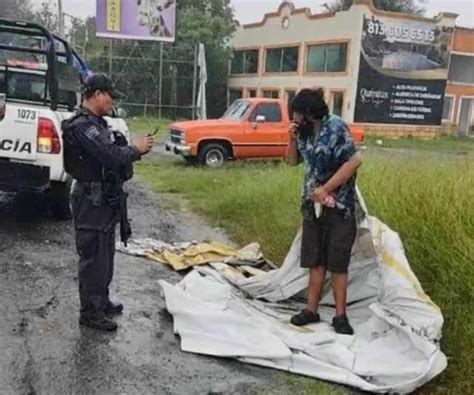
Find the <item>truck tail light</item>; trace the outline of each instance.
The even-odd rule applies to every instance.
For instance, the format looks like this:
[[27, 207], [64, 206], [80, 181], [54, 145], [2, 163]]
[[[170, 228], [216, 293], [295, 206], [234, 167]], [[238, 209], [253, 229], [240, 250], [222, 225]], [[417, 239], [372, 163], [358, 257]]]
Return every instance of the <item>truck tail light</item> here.
[[61, 151], [61, 144], [60, 139], [58, 133], [54, 124], [51, 120], [43, 118], [39, 118], [38, 128], [37, 151], [38, 153], [55, 154], [59, 154]]

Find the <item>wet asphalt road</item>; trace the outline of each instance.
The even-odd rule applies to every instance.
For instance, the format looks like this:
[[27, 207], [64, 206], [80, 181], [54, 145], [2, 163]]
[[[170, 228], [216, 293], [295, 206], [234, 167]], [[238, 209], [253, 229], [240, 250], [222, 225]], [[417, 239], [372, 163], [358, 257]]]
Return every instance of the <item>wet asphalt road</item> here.
[[[77, 258], [74, 248], [72, 224], [68, 222], [54, 222], [48, 213], [47, 202], [37, 197], [22, 197], [0, 194], [0, 394], [122, 394], [269, 393], [287, 393], [291, 390], [280, 383], [281, 372], [242, 364], [232, 360], [207, 357], [180, 352], [179, 338], [173, 334], [171, 317], [164, 308], [164, 302], [160, 295], [157, 280], [164, 279], [175, 284], [181, 276], [164, 267], [141, 259], [117, 254], [112, 295], [125, 304], [124, 314], [118, 319], [119, 329], [115, 334], [106, 334], [78, 326]], [[133, 182], [129, 202], [135, 237], [152, 237], [166, 241], [203, 240], [207, 237], [225, 239], [222, 234], [191, 219], [183, 219], [177, 214], [162, 211], [156, 204], [157, 196]]]

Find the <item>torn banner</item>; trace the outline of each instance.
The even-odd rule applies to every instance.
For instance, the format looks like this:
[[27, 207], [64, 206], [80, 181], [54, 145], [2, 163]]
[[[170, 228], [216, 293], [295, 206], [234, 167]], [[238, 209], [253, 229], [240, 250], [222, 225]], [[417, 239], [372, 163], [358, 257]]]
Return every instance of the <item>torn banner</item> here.
[[130, 241], [126, 247], [120, 242], [117, 243], [117, 251], [131, 255], [144, 257], [157, 262], [170, 266], [177, 271], [185, 270], [198, 265], [203, 265], [215, 262], [223, 262], [235, 265], [261, 266], [268, 262], [264, 260], [259, 243], [252, 243], [239, 250], [218, 242], [212, 241], [199, 243], [195, 242], [170, 244], [150, 239], [135, 239]]
[[441, 311], [424, 292], [408, 263], [399, 236], [374, 217], [367, 217], [360, 226], [350, 268], [349, 301], [348, 314], [356, 332], [355, 336], [336, 335], [329, 324], [334, 313], [334, 302], [329, 284], [326, 284], [320, 312], [323, 322], [298, 329], [289, 323], [290, 317], [305, 305], [305, 296], [308, 280], [308, 271], [299, 267], [301, 232], [297, 235], [284, 263], [280, 269], [247, 277], [226, 263], [213, 263], [209, 266], [197, 266], [176, 286], [160, 280], [167, 308], [174, 318], [174, 332], [180, 335], [182, 351], [239, 359], [243, 362], [279, 369], [343, 384], [373, 392], [389, 392], [408, 393], [428, 382], [446, 368], [447, 361], [439, 346], [443, 321]]

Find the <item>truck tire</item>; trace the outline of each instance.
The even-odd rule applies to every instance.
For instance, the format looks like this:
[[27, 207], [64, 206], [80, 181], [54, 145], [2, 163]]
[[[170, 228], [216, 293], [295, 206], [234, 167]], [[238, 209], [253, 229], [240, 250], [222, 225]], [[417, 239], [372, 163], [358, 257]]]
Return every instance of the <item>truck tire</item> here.
[[51, 203], [54, 217], [58, 220], [62, 221], [65, 220], [70, 220], [72, 217], [72, 213], [70, 201], [71, 188], [72, 184], [72, 179], [70, 179], [64, 183], [56, 182], [52, 183], [50, 191]]
[[223, 144], [217, 143], [208, 143], [203, 146], [198, 155], [198, 159], [201, 164], [211, 168], [217, 168], [222, 166], [229, 158], [229, 153], [227, 148]]

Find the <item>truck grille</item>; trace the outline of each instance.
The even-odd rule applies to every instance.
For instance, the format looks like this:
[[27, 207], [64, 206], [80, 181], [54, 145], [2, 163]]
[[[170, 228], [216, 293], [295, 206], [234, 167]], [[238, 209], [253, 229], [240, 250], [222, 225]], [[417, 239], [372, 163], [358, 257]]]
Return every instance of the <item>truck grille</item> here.
[[182, 140], [183, 134], [181, 131], [173, 129], [171, 129], [170, 132], [170, 138], [171, 142], [178, 144], [182, 143]]

